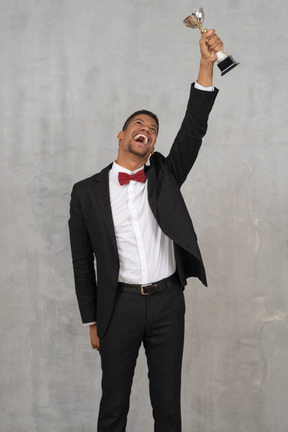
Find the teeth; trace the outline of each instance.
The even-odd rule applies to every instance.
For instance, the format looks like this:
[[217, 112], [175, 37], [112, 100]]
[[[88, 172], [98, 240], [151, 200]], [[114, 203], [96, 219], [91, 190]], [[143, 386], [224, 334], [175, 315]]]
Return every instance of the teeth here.
[[146, 135], [142, 134], [139, 134], [135, 135], [134, 139], [137, 140], [141, 137], [144, 139], [144, 144], [147, 145], [148, 141], [148, 137]]

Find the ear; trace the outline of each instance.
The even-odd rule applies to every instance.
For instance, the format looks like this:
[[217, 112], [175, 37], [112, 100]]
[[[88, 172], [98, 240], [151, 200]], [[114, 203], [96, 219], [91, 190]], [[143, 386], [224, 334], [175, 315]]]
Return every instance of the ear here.
[[118, 140], [121, 140], [123, 138], [124, 132], [123, 130], [119, 132], [117, 136]]

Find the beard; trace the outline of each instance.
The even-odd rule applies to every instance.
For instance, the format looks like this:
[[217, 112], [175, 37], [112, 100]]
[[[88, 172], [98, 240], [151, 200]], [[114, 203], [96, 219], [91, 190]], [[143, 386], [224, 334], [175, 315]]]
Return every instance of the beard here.
[[129, 152], [137, 156], [142, 157], [148, 157], [150, 153], [150, 149], [147, 147], [148, 148], [143, 147], [143, 148], [134, 147], [131, 139], [128, 144], [128, 148]]

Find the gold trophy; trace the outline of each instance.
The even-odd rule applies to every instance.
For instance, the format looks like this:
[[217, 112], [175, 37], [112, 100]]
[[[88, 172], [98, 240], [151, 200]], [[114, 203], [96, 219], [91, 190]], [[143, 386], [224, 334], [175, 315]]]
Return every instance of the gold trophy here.
[[[205, 17], [203, 8], [200, 8], [190, 14], [184, 21], [185, 25], [191, 28], [199, 27], [201, 34], [208, 31], [207, 29], [202, 26]], [[221, 71], [221, 75], [225, 74], [239, 64], [239, 63], [235, 61], [231, 55], [228, 55], [221, 50], [216, 53], [217, 61], [217, 65]]]

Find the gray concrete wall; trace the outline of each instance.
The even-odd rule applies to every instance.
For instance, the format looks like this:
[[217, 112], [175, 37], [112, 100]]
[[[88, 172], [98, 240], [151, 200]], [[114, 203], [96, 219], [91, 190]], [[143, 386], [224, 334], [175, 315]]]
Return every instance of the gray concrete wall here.
[[[166, 155], [184, 113], [190, 82], [197, 78], [199, 31], [187, 29], [181, 22], [195, 7], [203, 6], [206, 12], [206, 27], [215, 27], [225, 44], [225, 50], [242, 64], [222, 79], [215, 69], [215, 84], [221, 91], [210, 119], [209, 130], [198, 160], [183, 190], [195, 224], [208, 273], [209, 285], [207, 289], [192, 279], [186, 291], [187, 314], [185, 352], [183, 371], [183, 432], [288, 432], [288, 404], [287, 205], [288, 170], [287, 165], [287, 31], [288, 3], [283, 0], [271, 2], [240, 0], [207, 1], [193, 5], [192, 1], [152, 0], [0, 0], [0, 65], [1, 291], [1, 305], [0, 432], [95, 432], [100, 390], [100, 365], [98, 353], [91, 350], [87, 330], [81, 324], [74, 291], [67, 226], [70, 192], [73, 183], [96, 172], [113, 160], [117, 152], [116, 136], [127, 114], [143, 106], [159, 114], [161, 126], [158, 148]], [[144, 432], [153, 430], [149, 403], [145, 357], [142, 351], [137, 367], [127, 432]]]

